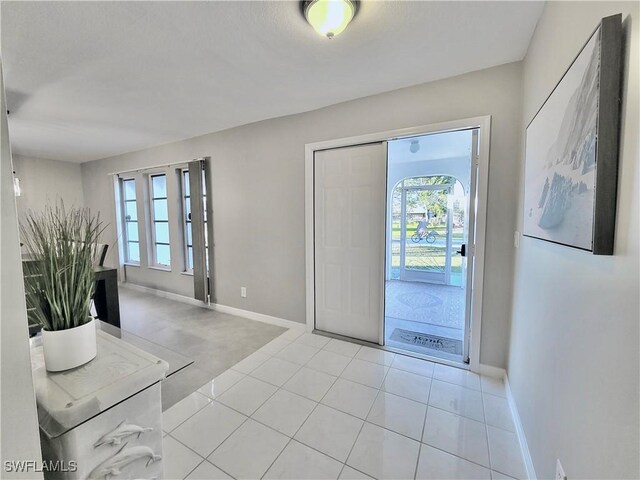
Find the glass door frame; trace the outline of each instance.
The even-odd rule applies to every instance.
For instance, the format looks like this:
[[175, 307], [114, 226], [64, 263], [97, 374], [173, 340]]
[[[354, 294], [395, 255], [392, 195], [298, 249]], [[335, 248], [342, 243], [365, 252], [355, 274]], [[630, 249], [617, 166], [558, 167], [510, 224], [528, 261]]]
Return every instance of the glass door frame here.
[[[484, 218], [482, 224], [482, 242], [481, 247], [482, 259], [481, 268], [477, 268], [477, 238], [478, 224], [477, 220], [478, 208], [478, 194], [479, 180], [478, 176], [480, 153], [480, 128], [473, 128], [472, 133], [471, 152], [470, 159], [471, 163], [470, 186], [467, 207], [468, 214], [466, 254], [466, 258], [463, 262], [464, 267], [463, 271], [466, 275], [466, 291], [465, 332], [463, 345], [464, 359], [466, 363], [470, 363], [470, 345], [472, 341], [472, 319], [477, 313], [473, 311], [478, 302], [474, 302], [474, 294], [482, 295], [482, 288], [478, 291], [475, 281], [478, 275], [479, 285], [482, 287], [484, 260], [484, 240], [485, 232]], [[477, 348], [477, 361], [479, 367], [479, 356], [480, 338], [474, 338], [474, 348]], [[488, 174], [485, 172], [484, 184], [488, 183]], [[484, 210], [486, 215], [486, 193], [485, 191]], [[483, 135], [488, 135], [488, 128], [484, 128]]]
[[[478, 204], [478, 187], [479, 179], [478, 174], [480, 154], [480, 139], [481, 127], [470, 127], [455, 130], [471, 130], [471, 147], [469, 155], [470, 172], [469, 185], [469, 191], [465, 191], [466, 201], [465, 207], [467, 212], [463, 240], [466, 250], [462, 263], [462, 273], [465, 283], [465, 303], [462, 363], [471, 363], [470, 353], [472, 340], [474, 340], [479, 350], [479, 339], [472, 339], [472, 317], [479, 316], [477, 294], [481, 294], [476, 285], [476, 278], [478, 274], [476, 253], [477, 249], [476, 241]], [[400, 256], [399, 273], [401, 281], [416, 281], [416, 278], [407, 278], [405, 266], [406, 256], [406, 194], [408, 190], [444, 190], [443, 185], [452, 188], [458, 180], [454, 176], [443, 174], [434, 174], [430, 175], [417, 175], [405, 178], [392, 189], [401, 188], [400, 239]], [[409, 178], [426, 178], [434, 176], [447, 176], [453, 179], [451, 183], [435, 185], [419, 185], [405, 186], [405, 181]], [[449, 285], [453, 235], [449, 234], [447, 240], [446, 260], [449, 268], [445, 269], [445, 282], [431, 282]], [[392, 236], [393, 212], [388, 205], [387, 212], [389, 219], [387, 223], [392, 228], [384, 234]], [[447, 227], [450, 234], [449, 224], [452, 220], [452, 208], [447, 201]], [[386, 321], [383, 316], [383, 321], [384, 342], [386, 338]], [[433, 135], [450, 132], [454, 130], [429, 132]], [[392, 249], [388, 247], [384, 249], [387, 255], [392, 255]], [[387, 173], [389, 170], [389, 158], [387, 158]], [[422, 355], [426, 357], [440, 358], [432, 355]], [[417, 275], [425, 275], [420, 271]], [[477, 281], [482, 283], [482, 277]], [[484, 238], [484, 225], [482, 225], [483, 231]], [[394, 348], [393, 351], [401, 351]]]

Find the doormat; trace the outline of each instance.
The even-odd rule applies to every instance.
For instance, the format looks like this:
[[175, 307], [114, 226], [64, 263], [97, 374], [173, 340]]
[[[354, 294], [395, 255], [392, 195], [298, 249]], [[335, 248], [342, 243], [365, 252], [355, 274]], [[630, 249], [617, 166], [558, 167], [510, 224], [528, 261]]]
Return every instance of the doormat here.
[[456, 355], [463, 355], [463, 345], [461, 340], [459, 340], [427, 334], [396, 328], [391, 335], [390, 339], [400, 342], [414, 345], [418, 345], [423, 347]]

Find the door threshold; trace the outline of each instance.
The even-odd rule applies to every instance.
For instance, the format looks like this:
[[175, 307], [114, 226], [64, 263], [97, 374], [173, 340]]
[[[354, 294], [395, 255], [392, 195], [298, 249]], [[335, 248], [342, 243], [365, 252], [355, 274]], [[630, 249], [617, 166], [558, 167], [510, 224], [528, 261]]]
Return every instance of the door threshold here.
[[434, 363], [441, 364], [465, 370], [470, 370], [470, 365], [462, 361], [458, 362], [459, 361], [450, 360], [439, 357], [402, 349], [394, 347], [375, 345], [380, 349], [403, 355], [420, 359], [430, 361]]
[[331, 338], [357, 344], [363, 346], [374, 348], [406, 356], [428, 361], [465, 370], [470, 370], [470, 365], [467, 363], [450, 360], [430, 355], [423, 354], [394, 347], [385, 346], [355, 338], [320, 330], [314, 329], [312, 333]]

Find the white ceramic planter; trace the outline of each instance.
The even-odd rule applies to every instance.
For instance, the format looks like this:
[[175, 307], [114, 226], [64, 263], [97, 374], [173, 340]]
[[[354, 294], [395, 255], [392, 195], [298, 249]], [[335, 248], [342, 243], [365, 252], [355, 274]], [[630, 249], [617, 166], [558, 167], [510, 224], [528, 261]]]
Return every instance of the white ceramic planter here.
[[89, 322], [81, 326], [69, 329], [56, 331], [50, 331], [42, 330], [42, 337], [45, 366], [48, 371], [56, 372], [66, 370], [80, 366], [95, 358], [97, 353], [96, 340], [96, 331], [95, 320], [91, 319]]

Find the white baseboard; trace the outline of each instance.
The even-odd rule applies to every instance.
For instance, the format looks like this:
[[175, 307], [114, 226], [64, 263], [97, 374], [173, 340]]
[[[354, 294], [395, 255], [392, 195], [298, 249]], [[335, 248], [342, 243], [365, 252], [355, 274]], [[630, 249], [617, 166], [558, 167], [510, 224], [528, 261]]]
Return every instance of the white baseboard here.
[[259, 313], [219, 304], [211, 304], [209, 307], [216, 311], [245, 318], [286, 328], [296, 328], [305, 329], [305, 324]]
[[518, 443], [520, 443], [520, 449], [529, 480], [537, 480], [536, 471], [535, 470], [527, 442], [527, 438], [524, 433], [524, 430], [516, 402], [511, 393], [511, 387], [509, 384], [509, 379], [506, 369], [480, 364], [480, 374], [490, 377], [502, 379], [504, 382], [505, 391], [507, 395], [507, 400], [516, 429], [516, 434], [518, 437]]
[[506, 377], [506, 373], [505, 369], [484, 364], [479, 364], [479, 371], [475, 373], [498, 379], [503, 379]]
[[118, 286], [145, 293], [156, 296], [157, 297], [164, 298], [196, 306], [205, 306], [207, 304], [197, 299], [178, 294], [161, 290], [148, 287], [127, 282], [121, 282]]
[[516, 432], [525, 464], [528, 480], [534, 480], [537, 478], [528, 445], [515, 400], [511, 391], [507, 373], [505, 369], [500, 368], [488, 365], [480, 364], [479, 366], [480, 374], [503, 380], [505, 384], [505, 389], [509, 406], [516, 429]]
[[532, 459], [528, 445], [515, 400], [511, 391], [507, 375], [505, 373], [504, 380], [507, 399], [512, 415], [515, 424], [516, 432], [525, 464], [528, 479], [533, 480], [537, 479]]
[[246, 310], [219, 304], [209, 304], [193, 298], [174, 293], [143, 286], [127, 282], [122, 282], [119, 286], [141, 292], [191, 305], [212, 309], [212, 310], [261, 322], [286, 328], [305, 328], [305, 324]]

